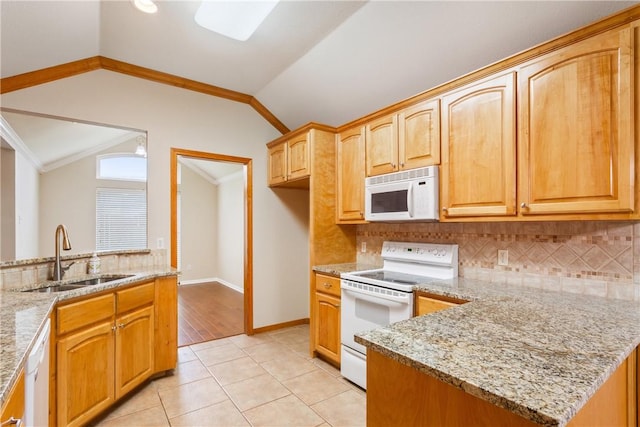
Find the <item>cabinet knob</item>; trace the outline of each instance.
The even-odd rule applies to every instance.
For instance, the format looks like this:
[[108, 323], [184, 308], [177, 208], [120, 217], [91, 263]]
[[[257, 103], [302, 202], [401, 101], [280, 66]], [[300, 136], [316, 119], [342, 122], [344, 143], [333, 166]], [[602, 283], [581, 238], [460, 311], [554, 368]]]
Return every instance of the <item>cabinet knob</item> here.
[[120, 328], [124, 328], [125, 324], [123, 323], [122, 323], [117, 326]]
[[520, 206], [520, 207], [524, 209], [525, 208], [527, 208], [527, 204], [524, 202], [522, 202]]
[[400, 165], [400, 167], [404, 167], [405, 166], [404, 162], [401, 162]]
[[323, 285], [325, 289], [330, 289], [332, 286], [332, 284], [325, 282]]
[[442, 207], [442, 211], [445, 212], [449, 209], [446, 207]]
[[115, 326], [112, 326], [111, 330], [114, 331], [117, 329], [117, 326], [113, 325]]

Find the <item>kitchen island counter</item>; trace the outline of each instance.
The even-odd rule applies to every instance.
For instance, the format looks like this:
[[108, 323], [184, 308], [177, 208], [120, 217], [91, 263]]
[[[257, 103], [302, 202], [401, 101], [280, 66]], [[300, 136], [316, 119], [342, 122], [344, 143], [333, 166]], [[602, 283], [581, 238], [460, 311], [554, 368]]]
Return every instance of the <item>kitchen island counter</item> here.
[[465, 392], [541, 425], [566, 425], [640, 343], [640, 304], [636, 302], [549, 291], [458, 278], [450, 281], [436, 281], [420, 285], [416, 289], [471, 302], [438, 312], [396, 323], [390, 326], [356, 335], [356, 341], [388, 358], [408, 366]]

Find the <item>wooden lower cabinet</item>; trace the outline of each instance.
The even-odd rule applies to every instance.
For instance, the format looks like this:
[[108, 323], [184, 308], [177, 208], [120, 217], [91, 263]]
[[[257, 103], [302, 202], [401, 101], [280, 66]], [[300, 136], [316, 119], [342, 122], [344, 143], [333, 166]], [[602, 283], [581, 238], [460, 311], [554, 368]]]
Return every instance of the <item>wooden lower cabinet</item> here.
[[339, 365], [340, 361], [340, 348], [341, 344], [340, 335], [340, 323], [341, 319], [340, 312], [340, 279], [335, 277], [328, 276], [316, 273], [315, 278], [316, 282], [314, 300], [313, 338], [314, 344], [314, 352], [335, 365]]
[[15, 383], [9, 392], [8, 396], [1, 409], [0, 422], [1, 427], [8, 426], [17, 425], [18, 420], [22, 421], [24, 416], [25, 408], [25, 379], [24, 370], [21, 370]]
[[431, 313], [463, 304], [469, 301], [457, 299], [439, 295], [436, 295], [421, 291], [416, 291], [414, 301], [414, 315], [419, 316]]
[[115, 401], [115, 385], [114, 381], [115, 367], [115, 349], [113, 321], [109, 320], [80, 330], [59, 339], [57, 343], [57, 401], [58, 425], [65, 426], [82, 425], [108, 407]]
[[[387, 357], [376, 351], [369, 349], [367, 353], [367, 427], [451, 426], [522, 427], [538, 426], [539, 425], [514, 413], [475, 396], [397, 361]], [[609, 378], [568, 423], [568, 427], [591, 426], [614, 426], [629, 427], [638, 425], [637, 410], [637, 379], [635, 368], [637, 361], [636, 349]]]
[[116, 319], [115, 360], [117, 360], [115, 375], [116, 398], [123, 396], [145, 380], [153, 373], [154, 367], [154, 316], [153, 307], [146, 307], [124, 315]]
[[[78, 299], [58, 306], [55, 312], [56, 332], [55, 371], [53, 375], [55, 398], [55, 416], [51, 422], [61, 426], [77, 426], [86, 424], [155, 373], [175, 368], [177, 349], [177, 293], [175, 277], [164, 277], [156, 280], [103, 292], [95, 296]], [[160, 340], [161, 346], [156, 345], [156, 339]]]

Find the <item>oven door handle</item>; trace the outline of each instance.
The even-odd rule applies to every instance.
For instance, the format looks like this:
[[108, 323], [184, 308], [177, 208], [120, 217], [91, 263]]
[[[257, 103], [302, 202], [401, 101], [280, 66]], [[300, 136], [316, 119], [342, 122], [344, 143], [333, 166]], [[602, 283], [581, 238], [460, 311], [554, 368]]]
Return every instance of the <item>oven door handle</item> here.
[[405, 305], [410, 304], [410, 299], [408, 295], [405, 297], [400, 297], [389, 295], [374, 293], [357, 289], [349, 288], [342, 288], [342, 292], [357, 294], [360, 299], [379, 304], [381, 299], [389, 301], [394, 302], [398, 305]]

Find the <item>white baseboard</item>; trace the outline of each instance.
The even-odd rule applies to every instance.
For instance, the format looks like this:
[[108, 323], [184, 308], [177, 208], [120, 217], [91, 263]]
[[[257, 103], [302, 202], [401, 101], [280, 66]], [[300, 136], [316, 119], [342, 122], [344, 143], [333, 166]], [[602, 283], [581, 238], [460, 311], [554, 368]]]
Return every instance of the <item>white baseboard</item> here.
[[217, 282], [237, 292], [244, 294], [244, 290], [243, 287], [238, 286], [219, 278], [203, 278], [197, 279], [180, 281], [180, 286], [185, 286], [210, 282]]

